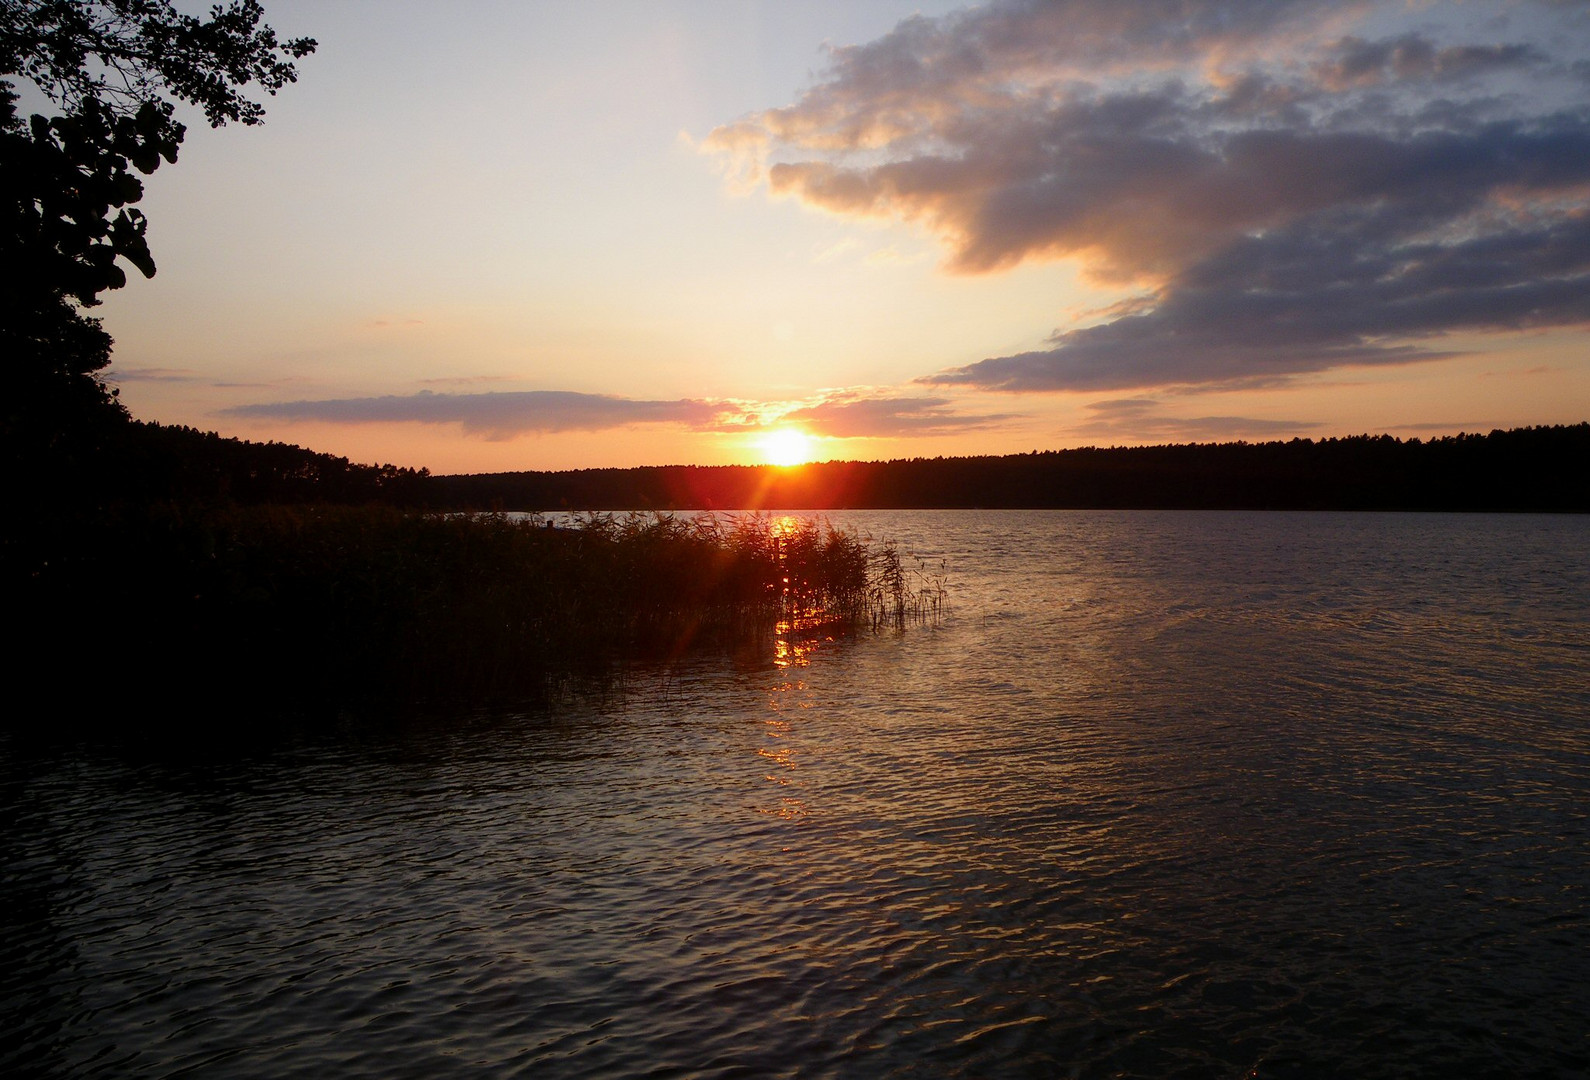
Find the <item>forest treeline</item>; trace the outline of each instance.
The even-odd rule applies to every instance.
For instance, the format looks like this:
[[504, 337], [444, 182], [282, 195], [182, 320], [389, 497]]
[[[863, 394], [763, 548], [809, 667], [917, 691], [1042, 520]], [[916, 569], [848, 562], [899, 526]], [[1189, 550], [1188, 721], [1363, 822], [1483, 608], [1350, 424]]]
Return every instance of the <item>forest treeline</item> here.
[[105, 431], [102, 437], [114, 440], [113, 452], [100, 457], [111, 474], [103, 477], [109, 489], [135, 501], [232, 502], [244, 505], [277, 504], [312, 504], [418, 506], [431, 499], [429, 471], [385, 464], [371, 465], [281, 442], [252, 442], [184, 426], [133, 420]]
[[1071, 449], [999, 456], [916, 458], [874, 462], [832, 462], [789, 468], [769, 466], [678, 466], [441, 476], [429, 478], [429, 496], [437, 505], [534, 511], [607, 509], [1094, 508], [1590, 511], [1590, 422], [1405, 441], [1388, 435], [1266, 442]]
[[1531, 427], [1419, 440], [1367, 435], [1311, 440], [1071, 449], [1010, 455], [829, 462], [799, 466], [665, 466], [435, 476], [425, 469], [363, 464], [285, 443], [244, 441], [189, 427], [134, 421], [99, 432], [113, 444], [97, 448], [92, 472], [80, 473], [76, 483], [103, 487], [107, 498], [188, 503], [385, 505], [408, 508], [539, 511], [602, 510], [940, 508], [1128, 508], [1590, 511], [1590, 424]]

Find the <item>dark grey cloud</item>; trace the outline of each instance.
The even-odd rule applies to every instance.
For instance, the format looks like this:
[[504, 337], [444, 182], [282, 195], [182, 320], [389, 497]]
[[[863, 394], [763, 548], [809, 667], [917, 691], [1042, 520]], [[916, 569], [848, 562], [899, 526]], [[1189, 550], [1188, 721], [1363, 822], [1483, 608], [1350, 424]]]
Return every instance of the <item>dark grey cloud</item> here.
[[914, 18], [872, 44], [834, 51], [831, 72], [796, 103], [718, 129], [707, 144], [750, 159], [770, 190], [837, 214], [914, 222], [941, 237], [951, 272], [986, 273], [1031, 260], [1076, 258], [1095, 281], [1132, 288], [1140, 300], [1093, 325], [1067, 327], [1032, 352], [990, 358], [923, 380], [1006, 390], [1089, 390], [1274, 381], [1343, 365], [1403, 363], [1451, 355], [1439, 339], [1454, 332], [1499, 332], [1590, 323], [1590, 105], [1575, 67], [1590, 45], [1588, 23], [1567, 5], [1254, 4], [1210, 1], [1140, 5], [1074, 0], [1061, 3], [999, 3], [941, 20]]
[[1420, 34], [1410, 33], [1390, 40], [1368, 40], [1349, 36], [1336, 43], [1328, 58], [1315, 68], [1315, 76], [1328, 88], [1337, 89], [1402, 80], [1456, 80], [1497, 72], [1527, 68], [1545, 62], [1545, 54], [1530, 44], [1470, 44], [1441, 48]]
[[902, 437], [947, 434], [989, 427], [1017, 417], [1012, 414], [964, 414], [957, 411], [949, 399], [937, 397], [847, 397], [835, 398], [785, 414], [780, 422], [793, 422], [815, 434], [844, 438], [855, 437]]
[[1437, 359], [1452, 355], [1429, 343], [1450, 332], [1514, 330], [1590, 322], [1590, 217], [1503, 230], [1457, 242], [1422, 241], [1386, 242], [1399, 228], [1382, 210], [1324, 215], [1265, 236], [1243, 240], [1189, 269], [1162, 292], [1158, 305], [1146, 312], [1055, 335], [1046, 349], [984, 360], [922, 381], [1018, 391], [1127, 389], [1178, 384], [1257, 384], [1344, 365], [1385, 365]]
[[605, 430], [639, 424], [667, 423], [703, 429], [736, 412], [732, 407], [700, 400], [651, 401], [562, 391], [528, 391], [455, 394], [424, 391], [410, 395], [250, 404], [225, 410], [226, 416], [324, 422], [342, 424], [409, 422], [441, 424], [459, 423], [468, 431], [499, 439], [523, 434]]

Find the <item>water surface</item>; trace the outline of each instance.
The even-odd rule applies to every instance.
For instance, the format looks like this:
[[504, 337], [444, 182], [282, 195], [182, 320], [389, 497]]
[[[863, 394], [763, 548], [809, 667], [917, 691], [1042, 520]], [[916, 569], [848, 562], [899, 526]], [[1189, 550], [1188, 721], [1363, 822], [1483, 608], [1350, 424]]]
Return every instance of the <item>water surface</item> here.
[[632, 674], [624, 693], [542, 714], [459, 717], [385, 733], [343, 732], [209, 755], [71, 739], [0, 744], [0, 1072], [44, 1076], [1570, 1076], [1583, 1066], [1590, 991], [1590, 519], [1579, 517], [1045, 512], [836, 513], [836, 521], [897, 540], [950, 582], [951, 613], [941, 626], [841, 641], [767, 643], [760, 653]]

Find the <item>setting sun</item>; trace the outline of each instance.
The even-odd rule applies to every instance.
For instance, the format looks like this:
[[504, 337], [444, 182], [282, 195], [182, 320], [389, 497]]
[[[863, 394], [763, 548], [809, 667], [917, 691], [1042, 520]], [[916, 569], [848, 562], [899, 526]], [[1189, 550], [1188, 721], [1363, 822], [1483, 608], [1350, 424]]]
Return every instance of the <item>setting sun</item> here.
[[811, 436], [796, 428], [780, 428], [767, 432], [760, 440], [761, 449], [768, 463], [781, 466], [797, 465], [811, 460], [814, 442]]

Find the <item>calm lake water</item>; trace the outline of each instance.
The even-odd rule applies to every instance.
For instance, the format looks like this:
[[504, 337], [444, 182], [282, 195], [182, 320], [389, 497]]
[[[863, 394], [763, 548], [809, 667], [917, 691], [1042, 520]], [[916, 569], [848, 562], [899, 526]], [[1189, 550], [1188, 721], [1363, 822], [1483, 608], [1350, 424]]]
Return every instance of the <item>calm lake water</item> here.
[[951, 611], [941, 626], [851, 640], [771, 643], [757, 655], [633, 675], [623, 694], [541, 715], [482, 716], [193, 757], [71, 740], [0, 744], [0, 1073], [8, 1076], [1495, 1077], [1583, 1075], [1590, 1040], [1590, 517], [1202, 513], [902, 512], [831, 515], [947, 567]]

